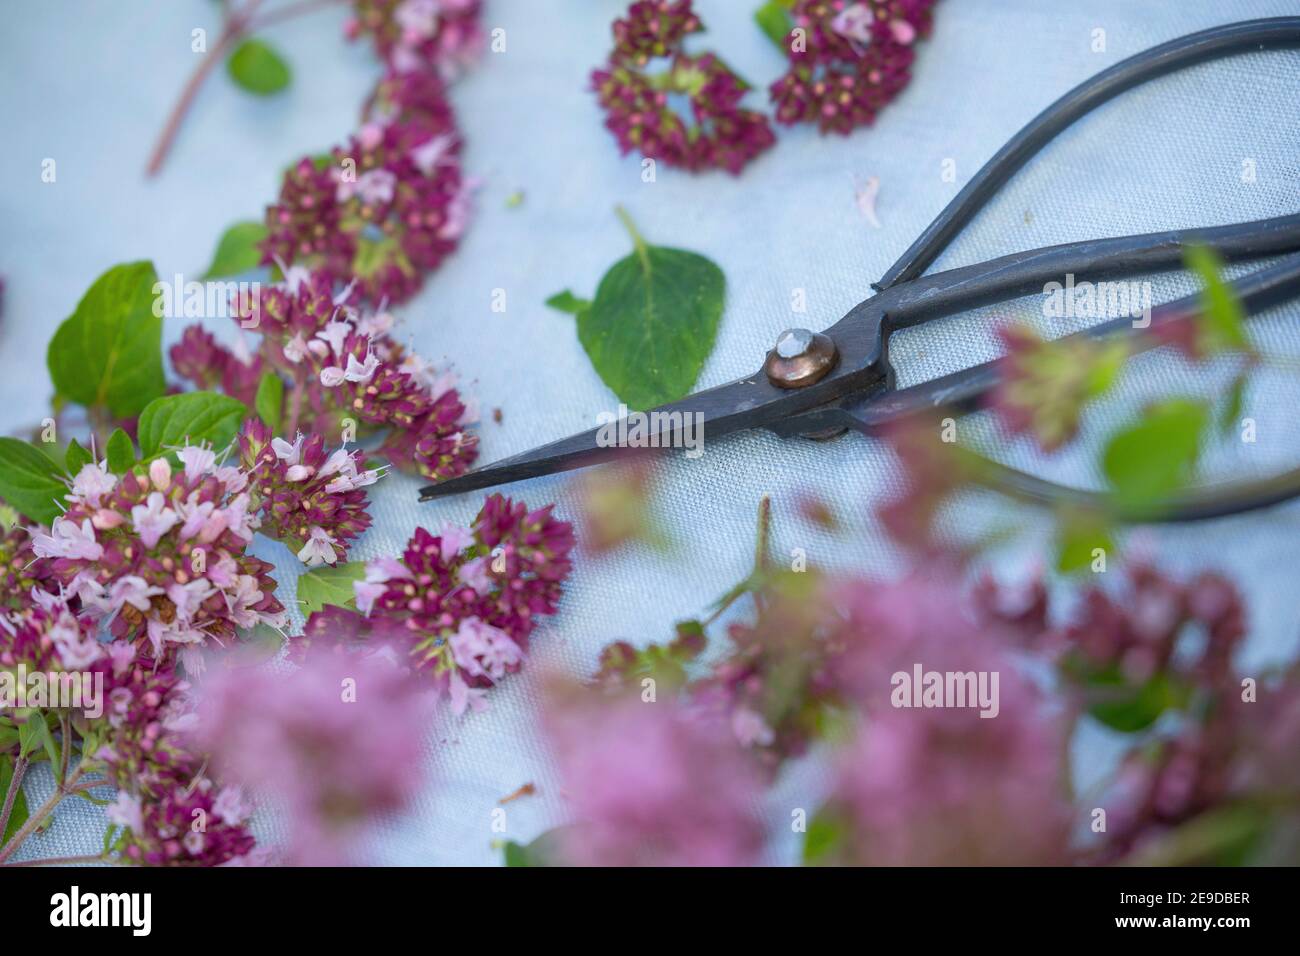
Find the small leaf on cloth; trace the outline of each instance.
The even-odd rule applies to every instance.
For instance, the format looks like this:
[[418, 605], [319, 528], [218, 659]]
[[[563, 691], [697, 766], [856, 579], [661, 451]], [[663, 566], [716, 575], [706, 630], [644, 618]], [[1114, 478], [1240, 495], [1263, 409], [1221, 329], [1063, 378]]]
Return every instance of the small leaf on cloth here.
[[212, 261], [203, 279], [210, 279], [241, 275], [260, 268], [262, 254], [259, 245], [267, 236], [267, 228], [262, 222], [244, 221], [233, 224], [227, 229], [220, 239]]
[[130, 470], [135, 463], [136, 459], [134, 446], [130, 437], [123, 429], [117, 428], [112, 433], [106, 443], [106, 455], [108, 470], [114, 475], [123, 475]]
[[767, 1], [754, 12], [754, 20], [767, 36], [784, 51], [788, 37], [793, 25], [789, 12], [793, 5], [793, 0], [765, 0]]
[[277, 93], [289, 85], [291, 77], [290, 69], [282, 57], [267, 43], [256, 38], [249, 38], [242, 42], [233, 52], [227, 62], [228, 72], [236, 84], [246, 91], [263, 96]]
[[[633, 239], [634, 252], [614, 264], [604, 276], [589, 307], [577, 313], [578, 337], [601, 378], [625, 404], [636, 409], [645, 409], [684, 397], [692, 389], [715, 342], [725, 294], [725, 277], [717, 265], [697, 253], [646, 244], [621, 208], [616, 210]], [[571, 296], [561, 300], [570, 306], [576, 300]]]
[[68, 492], [68, 486], [64, 483], [61, 469], [46, 455], [29, 443], [10, 437], [0, 437], [0, 498], [27, 517], [44, 524], [49, 524], [64, 511], [58, 504]]
[[274, 431], [278, 428], [282, 414], [284, 387], [283, 379], [273, 372], [268, 372], [263, 375], [259, 382], [255, 398], [255, 410], [260, 418]]
[[166, 391], [161, 348], [162, 319], [154, 313], [156, 273], [151, 262], [143, 261], [115, 266], [99, 277], [81, 299], [72, 315], [58, 327], [48, 347], [47, 362], [52, 382], [60, 396], [88, 407], [106, 407], [117, 419], [133, 416]]
[[1201, 440], [1209, 420], [1209, 410], [1203, 403], [1185, 399], [1173, 399], [1156, 404], [1148, 409], [1142, 421], [1112, 436], [1103, 453], [1103, 470], [1112, 487], [1114, 496], [1122, 505], [1140, 507], [1152, 505], [1184, 486], [1191, 476], [1198, 458]]
[[307, 616], [321, 610], [326, 605], [345, 607], [355, 607], [355, 597], [353, 583], [364, 578], [367, 564], [361, 560], [337, 565], [317, 567], [299, 576], [297, 580], [297, 595], [303, 615]]
[[157, 399], [141, 412], [138, 427], [138, 437], [142, 459], [157, 457], [170, 447], [195, 445], [206, 442], [219, 451], [229, 445], [247, 414], [247, 408], [236, 399], [210, 392], [190, 392]]

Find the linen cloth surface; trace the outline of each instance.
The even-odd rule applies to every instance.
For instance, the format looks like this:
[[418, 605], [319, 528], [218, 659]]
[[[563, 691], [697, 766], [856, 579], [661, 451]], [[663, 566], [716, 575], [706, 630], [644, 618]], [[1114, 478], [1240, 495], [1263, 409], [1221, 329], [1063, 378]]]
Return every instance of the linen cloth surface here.
[[[591, 427], [618, 404], [579, 346], [571, 317], [544, 308], [543, 300], [566, 286], [585, 296], [631, 245], [612, 208], [623, 203], [649, 242], [696, 250], [721, 265], [728, 283], [719, 339], [697, 385], [704, 388], [753, 372], [781, 329], [797, 324], [824, 329], [851, 307], [1004, 141], [1062, 93], [1120, 59], [1189, 32], [1232, 20], [1300, 13], [1297, 0], [1145, 1], [945, 0], [936, 7], [934, 37], [919, 44], [912, 83], [871, 128], [843, 137], [780, 128], [777, 145], [738, 177], [658, 169], [655, 182], [642, 182], [639, 156], [619, 157], [588, 84], [610, 47], [609, 25], [625, 5], [614, 0], [488, 0], [484, 25], [506, 30], [506, 52], [491, 53], [453, 88], [469, 174], [484, 180], [462, 246], [399, 313], [411, 344], [430, 359], [453, 362], [482, 411], [482, 463]], [[260, 217], [288, 163], [345, 140], [381, 68], [368, 45], [343, 40], [344, 8], [331, 8], [265, 31], [294, 67], [292, 89], [268, 100], [240, 93], [218, 69], [202, 88], [160, 177], [147, 182], [142, 170], [155, 136], [195, 63], [190, 31], [220, 32], [215, 5], [205, 0], [47, 1], [10, 6], [0, 43], [0, 270], [6, 289], [0, 337], [0, 426], [10, 433], [42, 419], [50, 390], [43, 360], [51, 334], [96, 276], [115, 263], [152, 258], [161, 277], [200, 275], [226, 225]], [[603, 644], [667, 640], [675, 620], [696, 615], [749, 570], [758, 499], [773, 495], [776, 558], [802, 547], [817, 567], [896, 575], [907, 566], [871, 518], [874, 506], [901, 487], [897, 466], [881, 443], [855, 436], [820, 444], [755, 433], [708, 441], [702, 458], [667, 457], [657, 467], [653, 516], [677, 544], [669, 553], [633, 546], [596, 559], [580, 552], [559, 614], [538, 626], [527, 668], [490, 692], [488, 710], [430, 728], [422, 791], [407, 813], [382, 821], [368, 846], [376, 863], [488, 865], [501, 859], [493, 840], [527, 840], [565, 819], [561, 787], [534, 720], [543, 668], [590, 674]], [[1061, 135], [1001, 192], [933, 267], [946, 269], [1045, 244], [1182, 227], [1216, 225], [1295, 212], [1300, 184], [1300, 52], [1248, 54], [1183, 71], [1125, 94]], [[1244, 590], [1251, 616], [1245, 667], [1294, 656], [1300, 619], [1293, 580], [1300, 507], [1289, 505], [1226, 520], [1141, 532], [1135, 540], [1177, 573], [1220, 568]], [[1173, 354], [1149, 354], [1130, 364], [1113, 397], [1089, 413], [1081, 445], [1046, 459], [1024, 441], [1007, 442], [986, 414], [961, 420], [962, 438], [1014, 465], [1081, 485], [1096, 484], [1096, 444], [1157, 396], [1226, 394], [1224, 368], [1194, 369]], [[1037, 296], [898, 333], [891, 347], [901, 386], [997, 357], [996, 322], [1018, 317], [1054, 337], [1090, 321], [1046, 318]], [[1300, 461], [1300, 375], [1274, 367], [1258, 374], [1245, 402], [1258, 440], [1217, 445], [1202, 464], [1206, 481], [1272, 472]], [[716, 51], [757, 88], [746, 103], [760, 108], [785, 59], [750, 20], [758, 0], [696, 0], [707, 30], [687, 46]], [[470, 521], [483, 495], [417, 504], [418, 480], [393, 474], [371, 490], [375, 523], [351, 557], [397, 554], [416, 526]], [[1045, 518], [989, 495], [952, 510], [943, 529], [956, 538], [1017, 520], [1030, 530], [996, 555], [997, 573], [1014, 579], [1051, 551]], [[828, 780], [816, 753], [786, 770], [767, 799], [774, 864], [798, 859], [791, 809], [815, 809]], [[95, 853], [104, 834], [101, 810], [72, 800], [24, 857]], [[1300, 308], [1289, 305], [1252, 321], [1254, 339], [1269, 352], [1300, 359]], [[567, 476], [502, 489], [573, 519], [579, 502]], [[1076, 750], [1080, 786], [1102, 774], [1118, 749], [1114, 735], [1089, 726]], [[830, 537], [800, 520], [793, 505], [805, 490], [827, 501], [852, 532]], [[259, 542], [289, 600], [301, 565], [283, 546]], [[870, 176], [879, 176], [878, 229], [856, 207], [853, 190]], [[1186, 274], [1151, 276], [1156, 303], [1194, 290]], [[500, 798], [533, 781], [539, 794], [508, 803], [504, 834], [491, 827]], [[52, 786], [47, 772], [28, 780], [28, 800], [42, 801]], [[258, 818], [259, 837], [274, 843], [281, 829], [273, 811]], [[806, 290], [807, 315], [791, 314], [793, 289]], [[166, 321], [165, 346], [177, 340], [187, 320]], [[44, 158], [57, 160], [57, 182], [40, 181]], [[230, 342], [234, 323], [212, 319], [207, 325]], [[491, 311], [495, 289], [506, 290], [506, 312]]]

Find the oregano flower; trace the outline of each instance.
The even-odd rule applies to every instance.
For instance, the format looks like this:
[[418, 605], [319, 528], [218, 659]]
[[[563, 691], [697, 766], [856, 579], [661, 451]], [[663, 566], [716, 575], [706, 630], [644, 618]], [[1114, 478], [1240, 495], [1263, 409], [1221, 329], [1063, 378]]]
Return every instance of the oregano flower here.
[[480, 22], [482, 0], [353, 0], [354, 14], [344, 29], [350, 40], [366, 35], [371, 38], [379, 55], [397, 71], [425, 70], [433, 72], [445, 80], [454, 79], [478, 59], [485, 44]]
[[816, 123], [822, 133], [848, 134], [858, 127], [872, 124], [880, 111], [910, 83], [915, 41], [930, 34], [934, 0], [796, 0], [791, 15], [795, 28], [787, 39], [790, 69], [768, 89], [779, 122], [790, 126], [801, 122]]
[[332, 605], [308, 618], [302, 648], [321, 641], [391, 644], [407, 656], [410, 668], [430, 676], [434, 687], [450, 701], [454, 713], [483, 707], [485, 690], [522, 666], [537, 616], [555, 614], [571, 564], [569, 557], [574, 542], [571, 524], [553, 518], [551, 505], [535, 511], [499, 495], [489, 496], [470, 529], [445, 524], [437, 535], [418, 527], [400, 558], [382, 558], [367, 563], [364, 578], [354, 584], [356, 612]]
[[[614, 134], [624, 155], [634, 150], [649, 158], [693, 171], [719, 167], [737, 175], [749, 162], [776, 142], [764, 115], [738, 105], [751, 87], [714, 54], [687, 55], [682, 49], [683, 38], [704, 28], [691, 8], [691, 0], [637, 0], [613, 26], [615, 46], [605, 67], [592, 72], [592, 87], [607, 115], [605, 126]], [[687, 116], [676, 111], [673, 100], [684, 97], [691, 109]], [[664, 67], [656, 72], [646, 71], [652, 65]]]

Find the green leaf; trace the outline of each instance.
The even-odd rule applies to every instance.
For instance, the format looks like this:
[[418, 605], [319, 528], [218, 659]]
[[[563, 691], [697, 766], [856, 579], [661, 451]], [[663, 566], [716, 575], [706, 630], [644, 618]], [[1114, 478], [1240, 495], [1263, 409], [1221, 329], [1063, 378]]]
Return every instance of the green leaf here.
[[262, 255], [259, 245], [267, 236], [267, 227], [260, 221], [241, 221], [229, 227], [220, 239], [212, 261], [204, 277], [204, 280], [241, 275], [260, 268]]
[[1245, 401], [1245, 392], [1247, 385], [1247, 374], [1244, 370], [1236, 376], [1230, 388], [1228, 395], [1228, 400], [1223, 409], [1219, 424], [1221, 432], [1225, 434], [1232, 434], [1239, 428]]
[[122, 428], [117, 428], [110, 436], [106, 444], [106, 455], [108, 468], [111, 473], [117, 475], [122, 475], [129, 471], [135, 463], [136, 459], [134, 446], [128, 434]]
[[72, 315], [58, 327], [48, 347], [47, 362], [52, 382], [61, 397], [88, 407], [107, 407], [116, 418], [136, 416], [150, 401], [166, 392], [161, 347], [162, 320], [154, 311], [157, 276], [152, 263], [143, 261], [116, 266], [101, 275], [83, 296]]
[[646, 245], [621, 207], [619, 214], [632, 237], [636, 250], [613, 266], [602, 279], [591, 307], [577, 314], [578, 336], [603, 381], [631, 408], [644, 409], [682, 398], [690, 391], [714, 345], [725, 293], [725, 279], [721, 270], [708, 259], [689, 251]]
[[52, 766], [56, 771], [59, 766], [59, 750], [47, 723], [45, 711], [31, 711], [25, 722], [19, 726], [19, 756], [28, 757], [33, 754], [38, 746], [43, 748], [45, 756], [50, 760]]
[[365, 562], [357, 561], [331, 566], [320, 566], [299, 576], [297, 583], [297, 595], [304, 616], [320, 610], [326, 605], [345, 607], [355, 607], [354, 582], [364, 578], [366, 568]]
[[788, 37], [793, 25], [789, 13], [792, 3], [787, 0], [768, 0], [754, 12], [754, 20], [763, 31], [781, 50], [785, 52]]
[[266, 372], [260, 380], [255, 398], [255, 410], [259, 417], [273, 430], [278, 429], [282, 414], [284, 387], [283, 380], [274, 372]]
[[92, 463], [93, 459], [90, 453], [74, 438], [70, 442], [65, 454], [65, 469], [69, 475], [75, 477], [86, 464]]
[[1183, 399], [1172, 399], [1150, 407], [1141, 422], [1114, 435], [1107, 444], [1103, 456], [1103, 470], [1112, 487], [1115, 498], [1122, 505], [1139, 508], [1151, 505], [1185, 485], [1192, 473], [1198, 457], [1201, 439], [1209, 420], [1209, 410], [1204, 403]]
[[805, 835], [803, 851], [803, 864], [807, 866], [821, 865], [833, 856], [846, 837], [847, 831], [846, 823], [837, 815], [824, 807], [817, 812], [809, 823]]
[[288, 86], [292, 77], [289, 67], [282, 57], [267, 43], [256, 38], [249, 38], [242, 42], [233, 52], [227, 62], [227, 69], [234, 82], [243, 89], [251, 93], [263, 96], [275, 94]]
[[1094, 559], [1094, 550], [1101, 549], [1107, 558], [1114, 552], [1113, 540], [1103, 516], [1095, 511], [1078, 509], [1069, 509], [1058, 516], [1057, 538], [1058, 550], [1057, 570], [1065, 574], [1090, 568]]
[[1193, 246], [1187, 250], [1185, 257], [1186, 265], [1199, 276], [1205, 286], [1201, 294], [1202, 313], [1198, 318], [1199, 346], [1206, 355], [1223, 351], [1250, 350], [1245, 331], [1245, 310], [1233, 290], [1221, 278], [1222, 263], [1214, 252], [1205, 246]]
[[545, 305], [556, 310], [576, 315], [591, 307], [591, 301], [576, 297], [570, 290], [567, 289], [550, 297], [545, 301]]
[[139, 416], [138, 437], [142, 458], [148, 460], [161, 454], [170, 446], [196, 445], [202, 442], [210, 443], [215, 450], [223, 449], [231, 442], [248, 413], [246, 407], [236, 399], [210, 392], [190, 392], [157, 399], [149, 404]]
[[[17, 793], [11, 809], [11, 814], [3, 834], [0, 834], [0, 847], [4, 846], [22, 826], [27, 820], [29, 816], [29, 810], [25, 796], [20, 787]], [[0, 754], [0, 808], [2, 808], [15, 771], [13, 756], [6, 754]]]
[[544, 832], [528, 844], [521, 844], [514, 841], [507, 841], [503, 847], [504, 864], [508, 867], [551, 867], [564, 865], [561, 858], [561, 844], [564, 834], [573, 829], [572, 824]]
[[29, 443], [10, 437], [0, 437], [0, 497], [28, 518], [48, 525], [63, 512], [59, 505], [68, 491], [61, 470], [51, 459]]
[[1120, 732], [1134, 733], [1149, 727], [1169, 708], [1180, 706], [1184, 697], [1165, 673], [1158, 673], [1141, 686], [1135, 687], [1126, 684], [1116, 668], [1095, 676], [1088, 682], [1089, 713], [1104, 725]]

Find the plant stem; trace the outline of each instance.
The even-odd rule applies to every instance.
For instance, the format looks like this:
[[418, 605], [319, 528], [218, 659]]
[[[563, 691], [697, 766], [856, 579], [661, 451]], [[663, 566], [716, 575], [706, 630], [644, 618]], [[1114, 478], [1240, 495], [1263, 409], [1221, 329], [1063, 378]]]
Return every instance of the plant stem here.
[[92, 854], [91, 855], [58, 857], [10, 863], [0, 865], [9, 867], [63, 866], [84, 863], [90, 863], [109, 862], [102, 854]]
[[614, 211], [633, 241], [635, 250], [641, 261], [644, 271], [648, 274], [650, 270], [647, 247], [645, 242], [627, 211], [620, 205], [616, 205]]
[[41, 824], [45, 821], [64, 798], [82, 788], [75, 786], [81, 775], [81, 765], [60, 785], [46, 802], [33, 813], [7, 844], [0, 848], [0, 863], [4, 863]]
[[344, 0], [302, 0], [268, 12], [259, 18], [254, 18], [263, 0], [248, 0], [242, 8], [232, 10], [229, 3], [224, 4], [224, 22], [222, 31], [215, 44], [204, 56], [184, 87], [164, 126], [146, 167], [146, 177], [152, 177], [159, 172], [183, 121], [203, 83], [229, 48], [252, 31], [308, 13], [344, 2]]
[[3, 842], [3, 835], [7, 827], [12, 811], [29, 763], [26, 758], [20, 756], [15, 763], [12, 777], [4, 801], [3, 806], [0, 810], [0, 842]]

